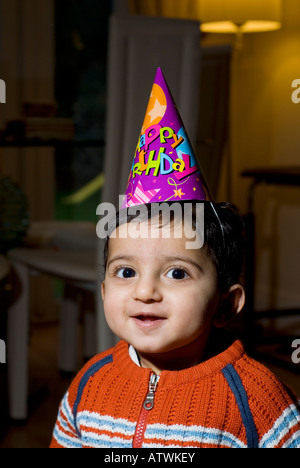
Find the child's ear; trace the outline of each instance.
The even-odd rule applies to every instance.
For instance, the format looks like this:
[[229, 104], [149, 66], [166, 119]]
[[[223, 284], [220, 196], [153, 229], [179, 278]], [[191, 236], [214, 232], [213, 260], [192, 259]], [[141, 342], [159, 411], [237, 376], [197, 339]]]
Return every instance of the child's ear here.
[[245, 291], [242, 285], [236, 284], [230, 287], [229, 291], [225, 294], [221, 304], [215, 316], [214, 325], [218, 328], [222, 328], [226, 326], [243, 308], [245, 303]]

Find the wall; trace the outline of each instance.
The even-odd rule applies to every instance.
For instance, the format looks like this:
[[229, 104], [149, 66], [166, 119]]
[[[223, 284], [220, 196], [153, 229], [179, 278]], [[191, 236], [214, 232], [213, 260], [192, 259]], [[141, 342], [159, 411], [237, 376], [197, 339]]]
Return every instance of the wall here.
[[[240, 177], [240, 173], [247, 168], [259, 167], [300, 165], [300, 104], [294, 104], [291, 99], [293, 90], [291, 86], [294, 79], [300, 78], [300, 2], [296, 0], [283, 0], [283, 29], [275, 32], [244, 35], [242, 49], [235, 51], [232, 66], [231, 127], [231, 164], [232, 200], [245, 212], [247, 208], [247, 191], [251, 181]], [[300, 246], [300, 188], [268, 187], [263, 186], [257, 189], [255, 197], [255, 211], [257, 215], [257, 263], [256, 286], [256, 309], [263, 309], [271, 307], [300, 307], [299, 278]], [[208, 35], [203, 43], [227, 42], [233, 40], [231, 35], [224, 36]]]

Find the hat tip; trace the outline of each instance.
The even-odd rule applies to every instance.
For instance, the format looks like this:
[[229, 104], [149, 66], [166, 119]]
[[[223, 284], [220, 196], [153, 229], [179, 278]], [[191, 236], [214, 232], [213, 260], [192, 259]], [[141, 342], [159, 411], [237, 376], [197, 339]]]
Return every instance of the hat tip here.
[[156, 70], [156, 74], [162, 75], [163, 77], [163, 73], [162, 70], [160, 66], [158, 66]]

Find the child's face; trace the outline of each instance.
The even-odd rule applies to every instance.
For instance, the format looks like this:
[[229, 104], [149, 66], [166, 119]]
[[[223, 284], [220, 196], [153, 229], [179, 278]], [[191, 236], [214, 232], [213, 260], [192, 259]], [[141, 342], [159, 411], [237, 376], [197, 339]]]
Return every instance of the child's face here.
[[[183, 360], [186, 354], [201, 353], [206, 344], [214, 317], [220, 303], [218, 288], [217, 271], [205, 248], [194, 250], [185, 249], [186, 237], [176, 238], [163, 238], [164, 229], [171, 229], [163, 226], [159, 231], [159, 238], [110, 238], [106, 274], [102, 287], [102, 294], [107, 322], [115, 334], [134, 346], [140, 355], [145, 356], [177, 352]], [[148, 229], [148, 222], [140, 224], [142, 233]], [[126, 229], [126, 224], [118, 227], [119, 235]]]

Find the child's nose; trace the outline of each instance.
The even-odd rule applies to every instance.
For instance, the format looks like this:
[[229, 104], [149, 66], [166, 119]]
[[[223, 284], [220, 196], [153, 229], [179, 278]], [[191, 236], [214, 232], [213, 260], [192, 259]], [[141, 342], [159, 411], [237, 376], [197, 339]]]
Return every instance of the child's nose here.
[[148, 277], [142, 277], [135, 283], [135, 292], [134, 290], [135, 299], [147, 303], [154, 302], [158, 302], [162, 300], [162, 294], [159, 285], [159, 281], [156, 279]]

